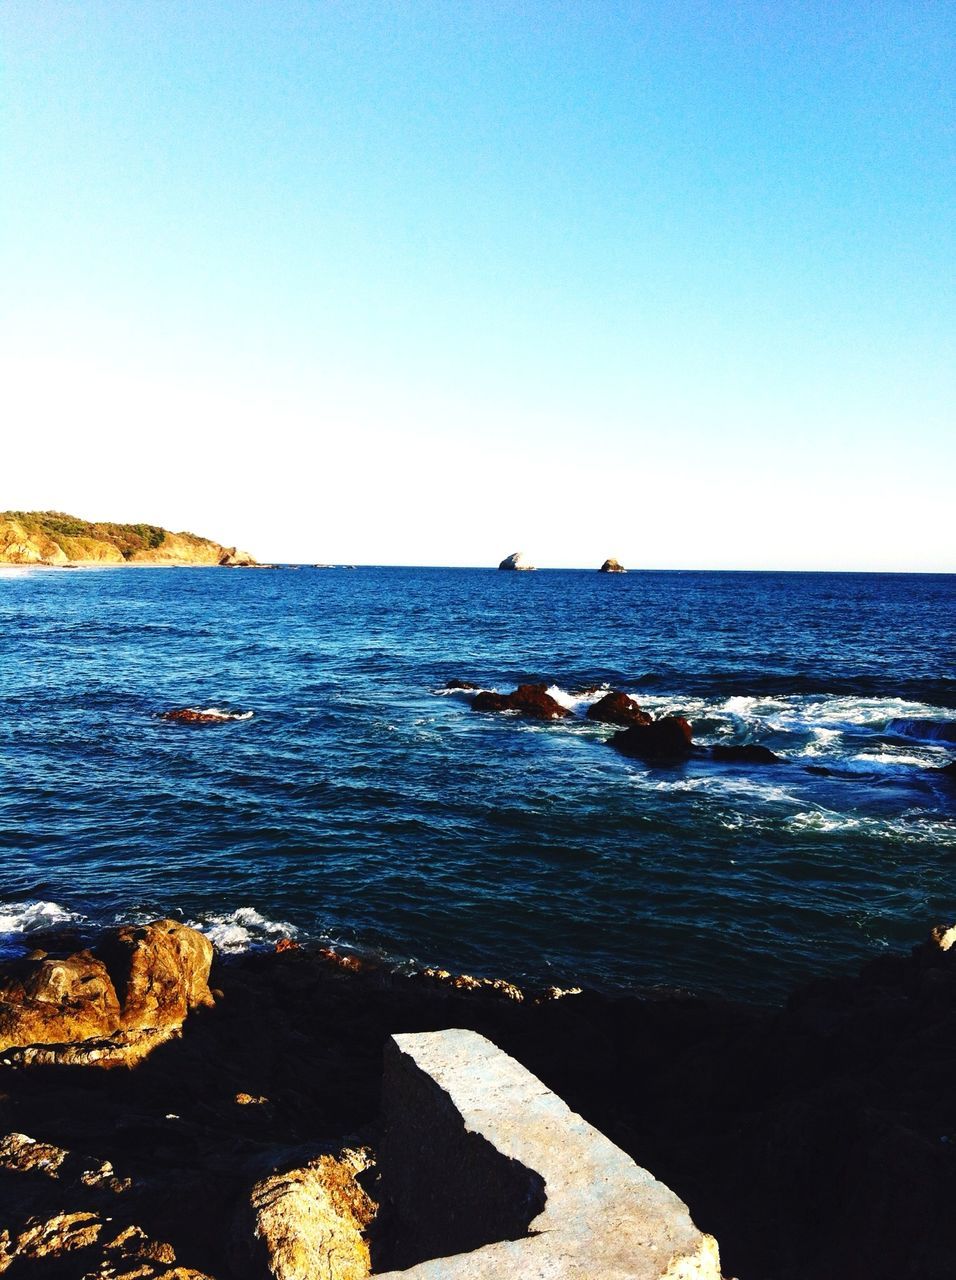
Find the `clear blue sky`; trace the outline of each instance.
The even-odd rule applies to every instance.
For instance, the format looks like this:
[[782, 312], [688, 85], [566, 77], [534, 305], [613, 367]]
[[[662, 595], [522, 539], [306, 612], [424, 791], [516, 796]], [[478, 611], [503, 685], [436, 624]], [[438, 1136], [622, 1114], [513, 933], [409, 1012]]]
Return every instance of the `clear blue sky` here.
[[541, 564], [598, 564], [609, 553], [634, 566], [956, 569], [956, 76], [954, 4], [408, 3], [6, 2], [0, 10], [2, 50], [2, 344], [0, 507], [62, 507], [93, 518], [142, 519], [203, 532], [273, 558], [399, 563], [492, 563], [519, 547]]

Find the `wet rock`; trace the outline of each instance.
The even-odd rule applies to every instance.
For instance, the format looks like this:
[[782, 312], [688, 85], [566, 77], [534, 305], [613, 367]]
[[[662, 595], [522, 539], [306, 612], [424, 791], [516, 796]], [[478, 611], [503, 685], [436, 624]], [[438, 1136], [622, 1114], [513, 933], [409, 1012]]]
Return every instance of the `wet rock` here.
[[934, 769], [934, 772], [949, 781], [956, 783], [956, 759], [946, 765]]
[[371, 1273], [369, 1247], [364, 1235], [374, 1218], [376, 1205], [356, 1179], [372, 1162], [369, 1150], [348, 1148], [337, 1155], [322, 1154], [301, 1167], [264, 1178], [253, 1187], [248, 1204], [241, 1209], [237, 1226], [237, 1253], [240, 1264], [244, 1253], [248, 1259], [244, 1273], [283, 1280], [365, 1280]]
[[600, 569], [601, 573], [624, 573], [627, 571], [624, 568], [615, 558], [612, 557], [605, 560]]
[[499, 570], [520, 571], [530, 571], [536, 567], [531, 564], [526, 556], [523, 552], [515, 552], [504, 559], [498, 566]]
[[0, 974], [0, 1050], [22, 1050], [17, 1059], [25, 1063], [69, 1062], [74, 1064], [134, 1062], [179, 1031], [189, 1011], [214, 1003], [207, 983], [214, 949], [207, 937], [170, 919], [143, 926], [128, 926], [106, 932], [94, 951], [82, 951], [65, 959], [37, 958], [11, 962]]
[[471, 682], [454, 678], [447, 681], [443, 687], [447, 690], [479, 691], [480, 686]]
[[542, 684], [522, 684], [512, 694], [504, 695], [487, 691], [480, 692], [473, 700], [471, 706], [474, 711], [502, 712], [512, 710], [533, 718], [547, 720], [567, 717], [572, 713], [547, 693], [546, 686]]
[[676, 764], [687, 760], [693, 752], [692, 731], [690, 724], [683, 716], [666, 716], [646, 724], [636, 724], [615, 734], [609, 739], [610, 745], [624, 754], [652, 764]]
[[596, 721], [625, 727], [636, 724], [641, 725], [648, 725], [652, 723], [653, 718], [641, 709], [637, 702], [621, 691], [611, 691], [588, 708], [587, 718]]
[[248, 718], [247, 714], [224, 712], [213, 708], [203, 709], [189, 707], [172, 709], [160, 714], [159, 719], [173, 722], [203, 724], [221, 724], [234, 720]]
[[782, 762], [782, 758], [763, 745], [757, 744], [744, 744], [742, 745], [717, 745], [711, 748], [711, 754], [714, 759], [726, 763], [771, 764]]

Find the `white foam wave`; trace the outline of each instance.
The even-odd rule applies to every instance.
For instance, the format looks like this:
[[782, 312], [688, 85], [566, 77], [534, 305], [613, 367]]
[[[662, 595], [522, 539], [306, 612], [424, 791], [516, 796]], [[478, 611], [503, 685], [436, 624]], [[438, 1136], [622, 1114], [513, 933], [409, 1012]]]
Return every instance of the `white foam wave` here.
[[0, 902], [0, 934], [9, 935], [32, 932], [43, 929], [84, 921], [87, 918], [54, 902], [38, 901], [16, 903], [12, 902]]
[[856, 832], [912, 843], [930, 841], [937, 846], [956, 847], [956, 824], [946, 820], [938, 820], [921, 813], [912, 817], [884, 818], [873, 816], [841, 814], [823, 808], [798, 812], [785, 823], [785, 829], [795, 834], [812, 833], [828, 834]]
[[207, 936], [219, 950], [231, 953], [242, 952], [257, 944], [268, 944], [281, 937], [296, 937], [298, 933], [296, 927], [286, 922], [270, 920], [253, 907], [240, 907], [229, 913], [213, 914], [189, 923]]

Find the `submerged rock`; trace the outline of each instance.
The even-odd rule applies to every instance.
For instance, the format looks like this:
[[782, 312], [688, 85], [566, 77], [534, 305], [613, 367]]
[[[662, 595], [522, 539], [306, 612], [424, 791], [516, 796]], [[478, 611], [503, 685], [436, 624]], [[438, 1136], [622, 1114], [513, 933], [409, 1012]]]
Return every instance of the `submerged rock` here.
[[534, 570], [535, 566], [533, 566], [523, 552], [515, 552], [504, 559], [498, 566], [499, 570], [528, 571]]
[[956, 759], [944, 766], [939, 767], [933, 770], [933, 771], [949, 781], [956, 783]]
[[609, 740], [610, 744], [623, 753], [653, 764], [674, 764], [686, 761], [693, 752], [691, 724], [682, 716], [667, 716], [646, 724], [636, 724], [613, 735]]
[[452, 678], [446, 682], [443, 688], [449, 690], [478, 691], [481, 687], [474, 683], [456, 678]]
[[624, 568], [615, 558], [611, 557], [606, 560], [601, 566], [599, 571], [603, 573], [623, 573], [627, 572]]
[[727, 763], [772, 764], [783, 762], [782, 758], [765, 746], [758, 744], [745, 744], [743, 745], [717, 745], [711, 748], [711, 754], [714, 759]]
[[94, 951], [85, 950], [63, 959], [51, 959], [43, 953], [9, 964], [0, 976], [0, 1051], [13, 1051], [21, 1062], [113, 1065], [120, 1062], [130, 1065], [179, 1032], [189, 1011], [214, 1003], [208, 984], [213, 945], [203, 934], [168, 919], [143, 926], [128, 926], [106, 932]]
[[647, 725], [652, 723], [652, 717], [641, 709], [637, 702], [621, 691], [611, 691], [588, 708], [587, 718], [599, 722], [627, 727], [634, 724]]
[[500, 712], [512, 710], [533, 718], [542, 719], [552, 719], [568, 717], [572, 713], [548, 694], [545, 684], [522, 684], [512, 693], [506, 695], [485, 691], [478, 693], [471, 703], [472, 710], [481, 711]]

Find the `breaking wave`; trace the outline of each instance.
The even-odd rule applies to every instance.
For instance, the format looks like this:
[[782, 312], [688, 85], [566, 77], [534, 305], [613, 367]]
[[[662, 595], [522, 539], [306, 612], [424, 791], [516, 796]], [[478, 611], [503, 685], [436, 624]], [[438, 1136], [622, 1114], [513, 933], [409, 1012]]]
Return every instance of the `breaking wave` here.
[[244, 952], [256, 946], [271, 945], [281, 937], [295, 938], [298, 934], [297, 928], [290, 923], [268, 919], [253, 907], [240, 907], [229, 913], [211, 914], [187, 923], [204, 933], [220, 951], [231, 953]]

